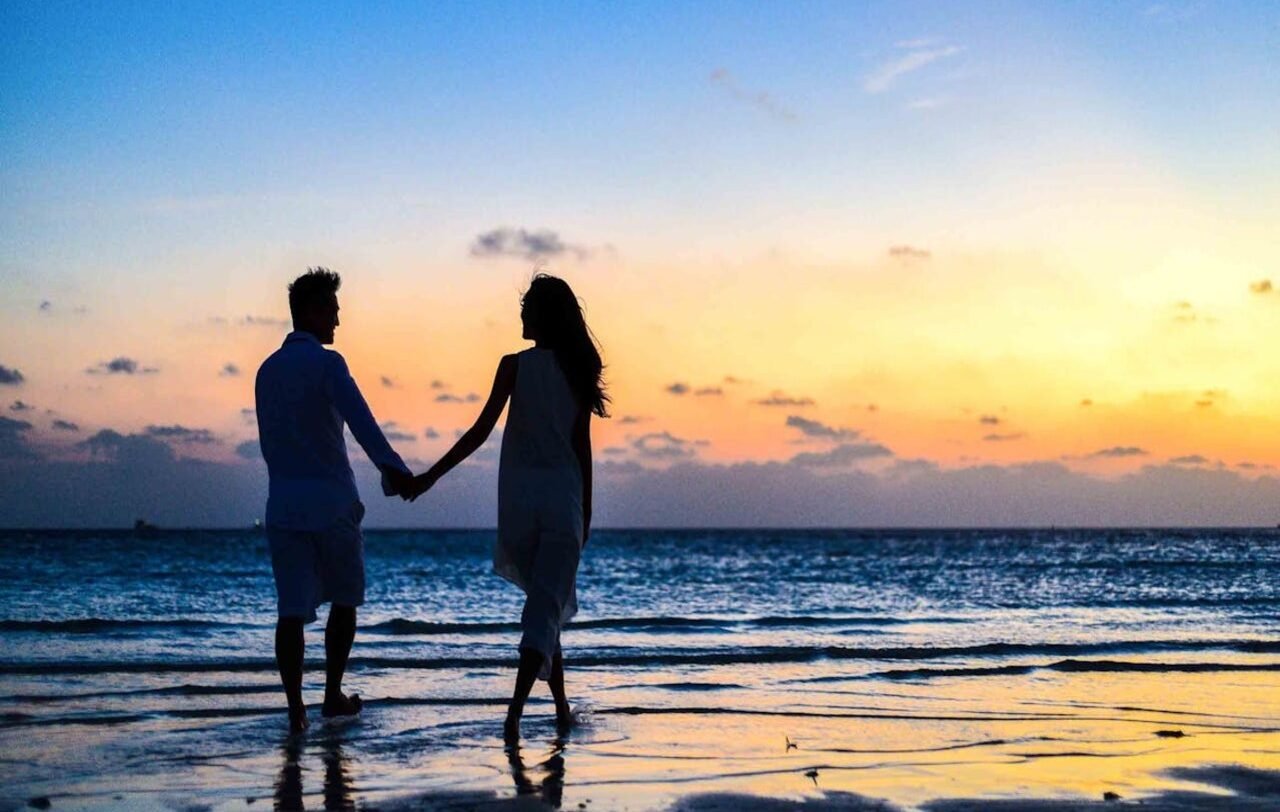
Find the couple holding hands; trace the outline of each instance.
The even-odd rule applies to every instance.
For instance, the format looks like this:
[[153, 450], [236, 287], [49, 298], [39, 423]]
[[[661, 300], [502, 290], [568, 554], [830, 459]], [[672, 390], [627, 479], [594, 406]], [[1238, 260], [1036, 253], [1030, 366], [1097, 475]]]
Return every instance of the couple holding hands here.
[[304, 625], [315, 620], [318, 605], [332, 603], [325, 631], [326, 681], [322, 714], [326, 717], [354, 715], [362, 709], [359, 695], [343, 695], [341, 686], [355, 633], [357, 608], [364, 600], [364, 559], [360, 523], [364, 513], [346, 451], [344, 424], [383, 474], [383, 493], [413, 501], [485, 442], [504, 409], [508, 408], [500, 455], [495, 571], [525, 591], [518, 672], [503, 731], [508, 740], [517, 739], [524, 704], [536, 679], [546, 679], [554, 698], [558, 725], [569, 726], [573, 716], [565, 692], [560, 629], [576, 612], [576, 571], [591, 523], [591, 415], [606, 416], [601, 357], [574, 294], [562, 279], [537, 273], [521, 300], [522, 336], [535, 346], [500, 359], [491, 392], [476, 422], [428, 472], [414, 476], [386, 440], [340, 354], [328, 348], [339, 324], [338, 273], [315, 267], [288, 286], [293, 330], [259, 369], [255, 386], [260, 445], [269, 473], [266, 528], [278, 599], [275, 653], [287, 700], [290, 730], [298, 733], [309, 726], [302, 691]]

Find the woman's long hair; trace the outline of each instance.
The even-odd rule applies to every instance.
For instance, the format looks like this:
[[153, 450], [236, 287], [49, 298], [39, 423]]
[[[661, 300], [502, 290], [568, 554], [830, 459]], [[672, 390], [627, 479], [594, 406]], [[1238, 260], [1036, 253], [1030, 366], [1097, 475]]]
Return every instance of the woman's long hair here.
[[535, 339], [554, 352], [561, 369], [580, 403], [598, 416], [607, 417], [606, 405], [610, 399], [605, 391], [602, 377], [603, 365], [594, 337], [586, 324], [578, 299], [565, 281], [549, 274], [536, 273], [522, 298], [522, 318]]

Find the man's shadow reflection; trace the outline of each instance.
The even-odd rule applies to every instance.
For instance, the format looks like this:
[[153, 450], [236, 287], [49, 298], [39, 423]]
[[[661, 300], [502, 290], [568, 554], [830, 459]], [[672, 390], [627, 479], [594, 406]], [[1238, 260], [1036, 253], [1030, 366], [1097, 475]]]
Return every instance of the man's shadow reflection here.
[[[323, 794], [323, 810], [356, 810], [353, 786], [348, 767], [349, 758], [344, 753], [341, 739], [336, 737], [326, 737], [317, 742], [324, 767]], [[304, 749], [302, 737], [290, 736], [282, 746], [283, 762], [276, 780], [274, 796], [274, 809], [283, 812], [305, 810], [302, 760]]]
[[547, 759], [537, 765], [545, 770], [546, 774], [538, 786], [531, 780], [518, 741], [505, 747], [517, 795], [526, 795], [539, 794], [543, 802], [556, 809], [561, 807], [564, 784], [565, 766], [564, 754], [568, 741], [562, 737], [558, 737], [552, 741]]

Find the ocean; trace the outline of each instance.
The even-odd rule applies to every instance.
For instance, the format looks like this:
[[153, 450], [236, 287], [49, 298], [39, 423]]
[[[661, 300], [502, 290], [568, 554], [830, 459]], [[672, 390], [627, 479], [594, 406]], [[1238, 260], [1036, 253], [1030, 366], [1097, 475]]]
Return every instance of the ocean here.
[[[909, 807], [957, 796], [1001, 794], [1016, 785], [1054, 798], [1100, 793], [1056, 772], [1064, 759], [1161, 752], [1171, 766], [1096, 776], [1096, 783], [1144, 793], [1190, 780], [1167, 770], [1226, 761], [1266, 768], [1280, 759], [1280, 533], [1273, 530], [601, 530], [592, 535], [579, 574], [580, 615], [563, 635], [569, 691], [582, 720], [568, 737], [556, 736], [544, 685], [535, 686], [522, 753], [505, 752], [498, 739], [513, 672], [522, 594], [491, 573], [492, 531], [366, 530], [368, 591], [346, 684], [369, 702], [360, 720], [315, 725], [302, 741], [287, 739], [273, 654], [274, 592], [264, 534], [256, 531], [0, 531], [0, 786], [0, 809], [47, 798], [55, 808], [257, 808], [362, 808], [374, 804], [459, 809], [521, 798], [549, 807], [665, 808], [726, 791], [790, 796], [837, 791]], [[319, 703], [325, 609], [308, 631], [307, 699]], [[1032, 762], [1021, 785], [1004, 774], [1013, 764]]]

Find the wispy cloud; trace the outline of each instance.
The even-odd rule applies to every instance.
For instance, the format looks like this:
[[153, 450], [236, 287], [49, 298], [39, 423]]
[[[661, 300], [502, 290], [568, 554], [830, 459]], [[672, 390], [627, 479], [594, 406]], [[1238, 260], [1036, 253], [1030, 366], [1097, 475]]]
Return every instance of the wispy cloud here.
[[742, 87], [731, 72], [724, 68], [717, 68], [711, 72], [709, 79], [713, 86], [721, 88], [730, 98], [754, 108], [770, 117], [783, 121], [794, 121], [797, 117], [795, 113], [782, 104], [768, 92], [761, 90], [753, 90]]
[[916, 39], [903, 41], [896, 44], [897, 49], [905, 52], [879, 66], [864, 80], [863, 87], [867, 93], [878, 94], [889, 90], [898, 79], [906, 75], [919, 70], [932, 63], [958, 54], [963, 50], [959, 46], [941, 43], [933, 40]]
[[898, 244], [891, 246], [888, 250], [889, 256], [894, 259], [906, 261], [923, 261], [931, 258], [931, 251], [906, 244]]
[[67, 432], [79, 432], [80, 428], [76, 423], [62, 419], [55, 419], [52, 423], [52, 428], [55, 430]]
[[135, 359], [119, 356], [107, 361], [103, 361], [85, 370], [89, 374], [121, 374], [125, 375], [146, 374], [153, 374], [158, 372], [158, 368], [141, 366]]
[[238, 377], [241, 373], [240, 368], [235, 363], [229, 362], [224, 364], [219, 373], [220, 376], [227, 377]]
[[24, 375], [17, 369], [0, 365], [0, 385], [21, 385], [25, 380]]
[[691, 457], [696, 454], [696, 446], [705, 444], [705, 441], [690, 440], [678, 437], [666, 431], [649, 433], [636, 438], [631, 441], [631, 448], [641, 456], [653, 459], [678, 459]]
[[395, 421], [386, 421], [379, 425], [383, 433], [387, 440], [397, 442], [412, 442], [418, 438], [415, 434], [402, 430]]
[[674, 382], [663, 389], [670, 394], [680, 396], [687, 394], [690, 390], [690, 386], [688, 384], [681, 382]]
[[1254, 282], [1250, 283], [1249, 288], [1252, 293], [1260, 295], [1271, 294], [1274, 290], [1273, 282], [1269, 279], [1262, 279]]
[[831, 426], [816, 420], [809, 419], [799, 415], [791, 415], [786, 418], [785, 425], [798, 430], [806, 437], [831, 440], [851, 440], [857, 438], [861, 433], [857, 430], [849, 428]]
[[785, 406], [796, 407], [805, 407], [815, 405], [815, 401], [811, 398], [807, 397], [796, 397], [790, 396], [779, 390], [774, 390], [768, 397], [755, 400], [754, 403], [758, 405], [773, 407]]
[[22, 412], [31, 411], [33, 407], [21, 400], [15, 400], [10, 407], [10, 411], [17, 412]]
[[585, 247], [565, 242], [556, 231], [548, 229], [533, 229], [501, 227], [479, 234], [473, 241], [470, 250], [472, 256], [481, 258], [494, 257], [514, 257], [530, 261], [546, 260], [569, 256], [582, 260], [590, 256], [590, 250]]
[[1149, 452], [1142, 448], [1134, 446], [1114, 446], [1096, 451], [1088, 456], [1098, 458], [1120, 458], [1142, 456], [1146, 456]]
[[1024, 438], [1026, 434], [1019, 432], [1013, 433], [991, 433], [986, 435], [982, 438], [984, 442], [1013, 442]]
[[145, 435], [156, 439], [195, 444], [209, 444], [218, 443], [217, 439], [210, 430], [201, 428], [191, 428], [176, 424], [171, 425], [148, 425], [145, 429]]
[[805, 452], [796, 455], [789, 461], [793, 464], [811, 467], [845, 467], [865, 460], [892, 456], [893, 452], [885, 446], [878, 443], [849, 443], [839, 445], [827, 452]]

